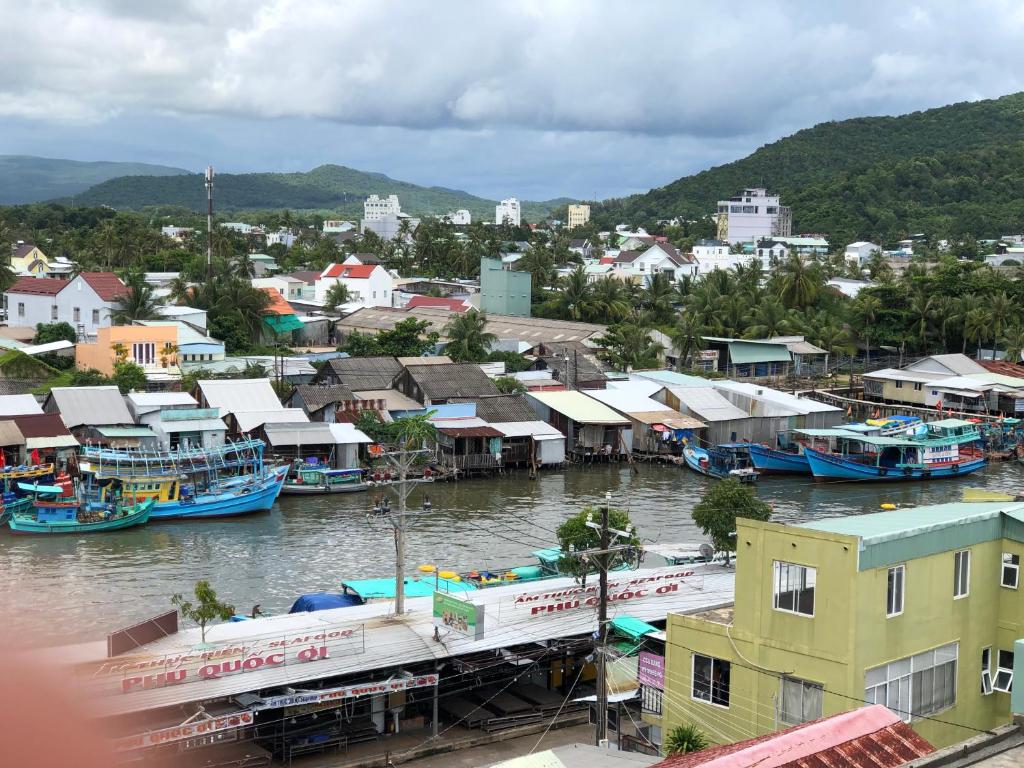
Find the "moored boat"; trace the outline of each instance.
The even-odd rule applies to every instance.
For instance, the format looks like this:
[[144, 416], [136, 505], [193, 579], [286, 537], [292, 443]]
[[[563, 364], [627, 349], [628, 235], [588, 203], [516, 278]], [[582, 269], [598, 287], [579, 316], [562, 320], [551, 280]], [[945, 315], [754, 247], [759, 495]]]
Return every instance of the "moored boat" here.
[[835, 446], [829, 450], [805, 445], [804, 452], [814, 477], [837, 480], [900, 481], [963, 476], [983, 468], [987, 462], [980, 444], [981, 436], [976, 424], [955, 419], [948, 419], [927, 424], [925, 437], [915, 439], [858, 434], [842, 434], [842, 429], [831, 435]]
[[800, 446], [792, 446], [788, 449], [779, 448], [773, 449], [761, 444], [750, 444], [749, 453], [752, 465], [759, 472], [777, 474], [810, 474], [811, 472], [809, 464]]
[[143, 524], [148, 520], [155, 502], [151, 499], [127, 502], [117, 500], [101, 507], [84, 503], [79, 498], [63, 496], [63, 489], [59, 486], [44, 486], [38, 485], [33, 487], [33, 497], [24, 508], [12, 512], [7, 524], [13, 532], [35, 534], [90, 533], [116, 530]]
[[154, 499], [155, 504], [151, 516], [152, 520], [212, 518], [236, 516], [271, 509], [281, 490], [288, 468], [280, 466], [264, 477], [247, 476], [197, 491], [193, 486], [183, 484], [176, 478], [146, 478], [124, 481], [122, 494]]
[[367, 490], [370, 486], [365, 480], [365, 472], [361, 469], [330, 469], [325, 466], [301, 464], [289, 471], [282, 487], [281, 494], [306, 495], [313, 495], [358, 492]]
[[747, 466], [742, 466], [735, 453], [713, 449], [709, 450], [688, 443], [683, 449], [683, 455], [686, 465], [692, 470], [703, 475], [720, 479], [729, 478], [737, 479], [742, 483], [752, 483], [757, 481], [758, 473], [754, 468]]

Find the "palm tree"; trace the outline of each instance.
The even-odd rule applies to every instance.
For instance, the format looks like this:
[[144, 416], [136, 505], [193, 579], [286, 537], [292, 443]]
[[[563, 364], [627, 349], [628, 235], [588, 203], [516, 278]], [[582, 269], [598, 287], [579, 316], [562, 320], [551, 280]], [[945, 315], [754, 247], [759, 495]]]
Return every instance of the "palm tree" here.
[[604, 348], [597, 354], [600, 358], [618, 370], [623, 371], [634, 369], [654, 368], [658, 366], [665, 347], [651, 339], [647, 328], [636, 322], [627, 322], [612, 327], [603, 337], [594, 340]]
[[746, 330], [745, 337], [751, 339], [761, 339], [784, 335], [793, 331], [795, 325], [793, 316], [777, 298], [767, 298], [755, 310], [751, 319], [753, 324]]
[[589, 302], [591, 294], [591, 288], [587, 281], [587, 276], [583, 266], [578, 266], [562, 280], [562, 289], [557, 301], [565, 318], [572, 320], [582, 320], [588, 316], [592, 308]]
[[666, 320], [672, 313], [672, 301], [674, 290], [672, 283], [665, 273], [656, 273], [651, 276], [642, 292], [642, 303], [659, 322]]
[[153, 320], [160, 317], [159, 308], [164, 303], [163, 299], [156, 295], [154, 287], [145, 281], [144, 277], [139, 273], [133, 273], [128, 277], [125, 294], [118, 297], [116, 307], [111, 310], [111, 322], [115, 325], [122, 325], [137, 321]]
[[332, 312], [338, 307], [347, 303], [351, 297], [348, 287], [343, 283], [336, 281], [328, 290], [325, 296], [325, 308]]
[[1014, 311], [1013, 303], [1004, 290], [988, 297], [988, 310], [991, 316], [991, 329], [993, 336], [992, 360], [995, 360], [997, 341], [1003, 334], [1010, 318]]
[[1002, 337], [1002, 342], [1005, 348], [1006, 358], [1007, 361], [1015, 364], [1019, 364], [1024, 353], [1024, 326], [1018, 322], [1006, 329]]
[[931, 329], [931, 323], [934, 316], [934, 303], [932, 298], [923, 293], [918, 293], [913, 298], [909, 307], [909, 312], [913, 320], [909, 327], [915, 334], [920, 345], [919, 349], [923, 352], [927, 352], [927, 338]]
[[866, 346], [866, 363], [870, 365], [870, 343], [874, 330], [874, 326], [883, 308], [881, 301], [877, 296], [861, 291], [853, 302], [852, 312], [854, 317], [861, 325], [858, 335], [864, 338]]
[[473, 308], [464, 313], [454, 314], [444, 328], [444, 334], [447, 338], [445, 351], [453, 360], [467, 362], [484, 360], [489, 348], [497, 339], [496, 335], [487, 331], [487, 314]]
[[436, 442], [436, 426], [429, 420], [438, 411], [429, 411], [429, 413], [403, 417], [396, 419], [385, 427], [387, 440], [403, 450], [417, 450]]
[[694, 725], [689, 723], [677, 726], [668, 733], [663, 746], [667, 756], [697, 752], [708, 747], [709, 742], [706, 736]]
[[967, 311], [964, 318], [964, 334], [965, 344], [969, 341], [973, 341], [977, 343], [977, 357], [981, 358], [981, 344], [983, 339], [987, 337], [991, 321], [990, 313], [984, 306], [977, 306]]
[[695, 312], [684, 310], [676, 316], [676, 323], [669, 334], [670, 338], [677, 353], [677, 370], [684, 370], [686, 361], [694, 351], [702, 349], [704, 345], [703, 338], [708, 332], [703, 316]]
[[591, 286], [590, 299], [593, 313], [592, 318], [600, 318], [603, 322], [612, 323], [618, 322], [628, 314], [630, 306], [624, 284], [621, 280], [611, 277], [604, 277], [597, 281]]
[[191, 296], [192, 291], [192, 287], [186, 278], [179, 275], [171, 280], [169, 287], [169, 296], [176, 304], [184, 304], [188, 302]]
[[800, 255], [793, 253], [781, 264], [776, 273], [778, 295], [788, 307], [804, 308], [813, 304], [818, 295], [820, 287], [823, 282], [820, 278], [820, 274], [815, 265], [806, 265]]

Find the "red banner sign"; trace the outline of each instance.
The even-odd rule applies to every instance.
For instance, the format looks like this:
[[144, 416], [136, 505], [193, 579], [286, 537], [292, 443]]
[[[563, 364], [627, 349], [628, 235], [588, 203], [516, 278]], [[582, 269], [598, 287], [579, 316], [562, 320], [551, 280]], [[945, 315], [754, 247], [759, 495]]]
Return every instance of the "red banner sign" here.
[[247, 710], [225, 716], [209, 718], [119, 739], [114, 742], [114, 747], [117, 752], [141, 749], [179, 741], [218, 732], [252, 725], [254, 720], [253, 712]]
[[[596, 581], [585, 586], [570, 586], [559, 589], [517, 594], [511, 599], [515, 609], [528, 609], [530, 617], [564, 611], [597, 606], [599, 601], [598, 588]], [[682, 583], [694, 574], [693, 570], [669, 569], [648, 575], [614, 581], [608, 583], [609, 602], [615, 603], [678, 593]]]

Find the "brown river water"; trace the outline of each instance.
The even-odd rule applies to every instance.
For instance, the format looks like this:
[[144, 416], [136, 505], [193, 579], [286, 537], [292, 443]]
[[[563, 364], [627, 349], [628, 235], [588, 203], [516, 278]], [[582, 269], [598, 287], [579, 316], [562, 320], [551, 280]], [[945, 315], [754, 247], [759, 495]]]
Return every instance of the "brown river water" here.
[[[394, 551], [391, 530], [366, 521], [374, 492], [316, 497], [283, 496], [269, 513], [210, 521], [164, 521], [122, 531], [82, 536], [15, 536], [0, 530], [0, 629], [50, 645], [103, 638], [107, 632], [170, 609], [170, 595], [190, 591], [197, 579], [208, 579], [221, 596], [246, 614], [258, 602], [266, 613], [285, 612], [303, 592], [337, 590], [342, 579], [393, 575]], [[408, 567], [424, 563], [465, 570], [528, 564], [533, 550], [556, 544], [553, 531], [566, 517], [588, 504], [600, 504], [609, 490], [615, 506], [627, 508], [643, 539], [665, 543], [703, 540], [689, 513], [710, 481], [678, 467], [643, 463], [635, 475], [627, 466], [615, 464], [546, 472], [533, 481], [524, 473], [423, 486], [411, 495], [410, 507], [419, 509], [422, 491], [429, 496], [433, 509], [413, 519], [408, 536]], [[1006, 461], [963, 479], [898, 484], [818, 483], [805, 476], [761, 478], [756, 493], [775, 508], [775, 521], [794, 521], [878, 511], [881, 502], [916, 505], [958, 501], [962, 488], [979, 487], [1013, 492], [1024, 488], [1024, 466]]]

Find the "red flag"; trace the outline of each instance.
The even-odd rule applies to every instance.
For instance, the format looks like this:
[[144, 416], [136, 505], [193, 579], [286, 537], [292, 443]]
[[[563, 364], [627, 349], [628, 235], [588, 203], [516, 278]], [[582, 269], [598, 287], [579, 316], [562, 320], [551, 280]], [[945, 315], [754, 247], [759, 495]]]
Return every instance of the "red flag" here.
[[0, 450], [0, 469], [5, 468], [7, 465], [5, 452], [2, 450]]
[[30, 456], [30, 460], [33, 465], [39, 465], [41, 462], [41, 458], [38, 449], [33, 449]]

